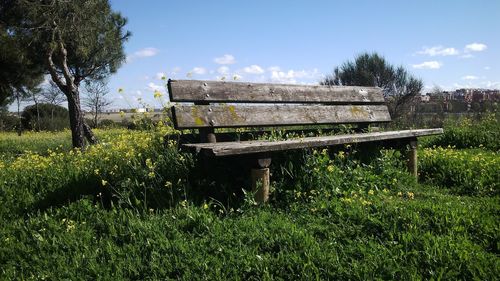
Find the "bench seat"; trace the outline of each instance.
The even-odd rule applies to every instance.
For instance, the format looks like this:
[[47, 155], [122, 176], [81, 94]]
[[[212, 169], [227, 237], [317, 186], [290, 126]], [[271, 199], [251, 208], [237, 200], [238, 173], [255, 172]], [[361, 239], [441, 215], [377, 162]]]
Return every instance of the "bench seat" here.
[[216, 157], [247, 154], [264, 153], [278, 151], [307, 148], [324, 147], [335, 145], [368, 142], [409, 138], [414, 138], [424, 136], [442, 134], [443, 128], [437, 128], [435, 129], [426, 129], [406, 130], [349, 134], [328, 136], [311, 137], [285, 140], [279, 141], [270, 141], [262, 140], [235, 142], [201, 143], [194, 143], [184, 144], [183, 146], [193, 149], [197, 152]]

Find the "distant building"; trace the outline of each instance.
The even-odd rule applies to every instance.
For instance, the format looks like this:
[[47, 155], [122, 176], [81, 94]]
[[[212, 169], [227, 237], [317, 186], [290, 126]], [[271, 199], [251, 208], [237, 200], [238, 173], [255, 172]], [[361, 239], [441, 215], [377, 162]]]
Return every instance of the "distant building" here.
[[[474, 102], [491, 101], [500, 101], [500, 90], [492, 89], [466, 88], [462, 88], [454, 91], [444, 91], [440, 93], [427, 93], [426, 96], [429, 96], [429, 101], [462, 101], [468, 103]], [[421, 100], [424, 101], [424, 99]]]
[[424, 95], [421, 95], [420, 97], [420, 101], [423, 102], [429, 102], [430, 100], [430, 95], [428, 94]]

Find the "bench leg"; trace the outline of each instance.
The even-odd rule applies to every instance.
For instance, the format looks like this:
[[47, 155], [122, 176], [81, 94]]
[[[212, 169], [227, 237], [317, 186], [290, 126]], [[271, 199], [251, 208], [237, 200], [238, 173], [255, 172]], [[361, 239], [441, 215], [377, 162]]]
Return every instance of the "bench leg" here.
[[407, 161], [408, 171], [414, 176], [416, 181], [418, 181], [418, 164], [417, 147], [418, 143], [416, 139], [409, 141], [409, 149], [407, 152]]
[[200, 138], [200, 142], [205, 143], [216, 143], [216, 136], [213, 128], [200, 128], [199, 131]]
[[260, 204], [267, 202], [269, 197], [270, 174], [270, 168], [253, 168], [251, 171], [252, 185], [252, 189], [255, 195], [254, 196], [255, 201]]
[[270, 178], [270, 171], [269, 167], [271, 163], [271, 158], [260, 158], [256, 159], [254, 166], [251, 170], [252, 190], [255, 193], [254, 198], [257, 203], [261, 204], [267, 202], [269, 198]]

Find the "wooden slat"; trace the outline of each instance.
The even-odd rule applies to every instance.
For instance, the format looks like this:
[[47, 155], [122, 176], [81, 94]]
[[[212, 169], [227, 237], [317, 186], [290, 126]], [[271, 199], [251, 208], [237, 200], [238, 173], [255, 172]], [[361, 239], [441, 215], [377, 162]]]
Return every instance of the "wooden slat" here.
[[386, 122], [391, 121], [387, 106], [383, 105], [257, 105], [226, 105], [179, 105], [173, 107], [175, 125], [179, 129], [213, 127], [241, 127], [264, 126], [305, 125], [318, 124], [358, 123], [373, 122]]
[[428, 129], [409, 130], [352, 134], [329, 136], [312, 137], [280, 141], [256, 141], [234, 142], [209, 143], [187, 144], [183, 146], [196, 149], [199, 152], [214, 156], [225, 156], [247, 154], [269, 152], [282, 151], [296, 149], [319, 147], [325, 147], [334, 145], [365, 142], [411, 138], [422, 136], [441, 134], [444, 132], [442, 128]]
[[174, 102], [195, 102], [204, 101], [208, 102], [255, 103], [317, 103], [340, 104], [367, 104], [372, 103], [381, 104], [385, 102], [380, 88], [372, 87], [341, 86], [299, 85], [271, 84], [251, 83], [212, 81], [184, 80], [169, 80], [168, 85], [170, 100]]

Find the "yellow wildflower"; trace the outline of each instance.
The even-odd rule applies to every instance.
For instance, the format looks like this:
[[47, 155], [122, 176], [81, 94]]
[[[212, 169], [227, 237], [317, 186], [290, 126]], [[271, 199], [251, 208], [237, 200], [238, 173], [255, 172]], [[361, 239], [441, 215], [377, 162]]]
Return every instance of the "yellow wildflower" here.
[[157, 99], [162, 97], [163, 95], [160, 91], [156, 90], [154, 92], [154, 98], [158, 98]]
[[407, 192], [407, 195], [409, 199], [414, 199], [414, 193], [412, 192]]
[[363, 200], [361, 201], [362, 205], [369, 205], [373, 204], [369, 201]]

